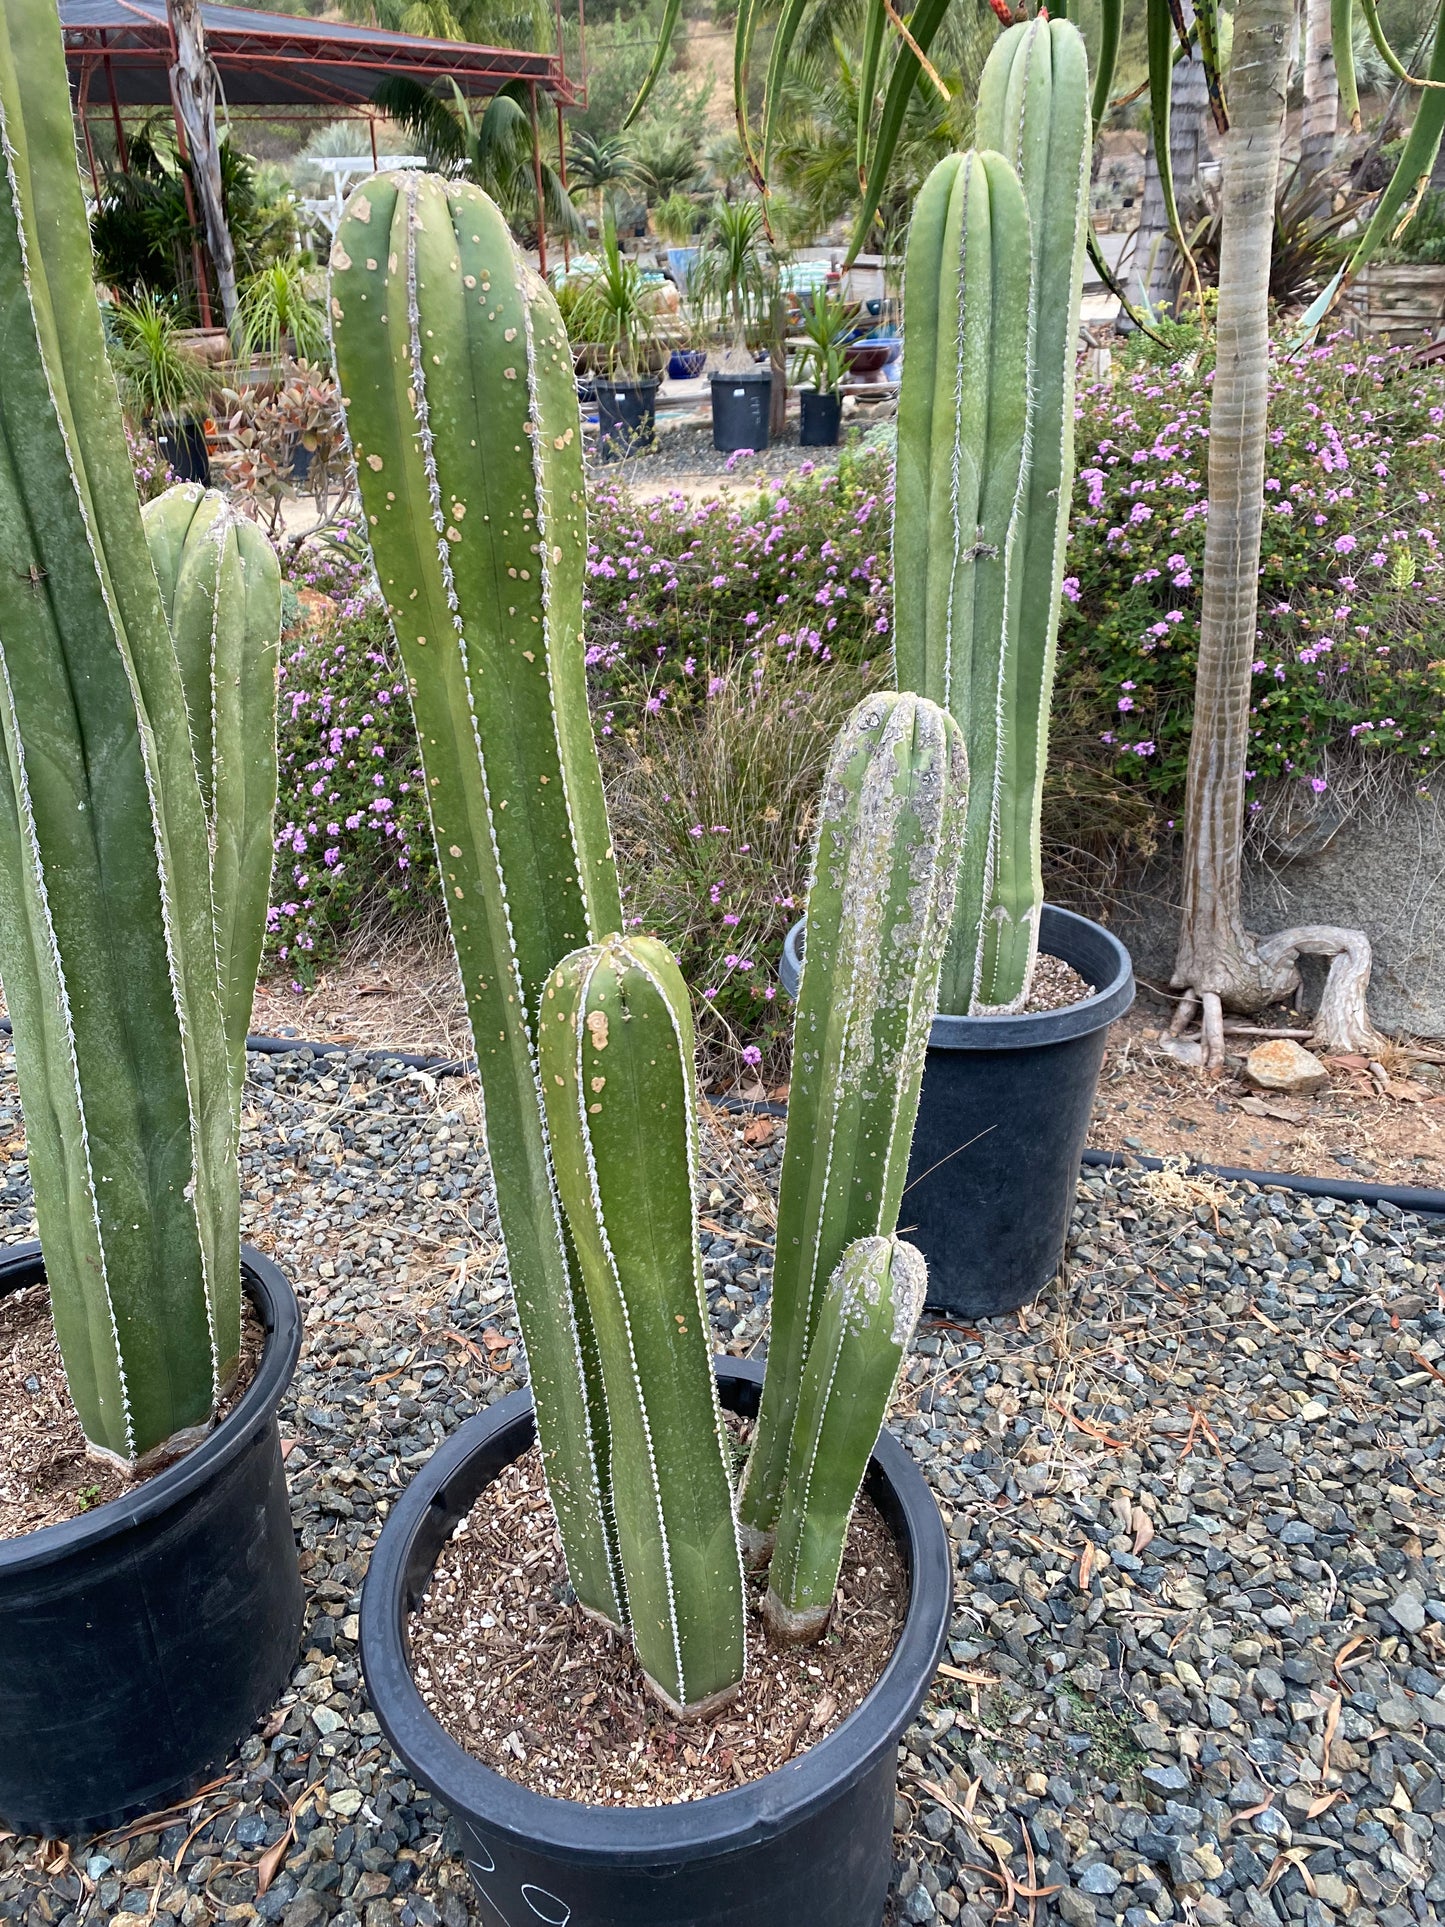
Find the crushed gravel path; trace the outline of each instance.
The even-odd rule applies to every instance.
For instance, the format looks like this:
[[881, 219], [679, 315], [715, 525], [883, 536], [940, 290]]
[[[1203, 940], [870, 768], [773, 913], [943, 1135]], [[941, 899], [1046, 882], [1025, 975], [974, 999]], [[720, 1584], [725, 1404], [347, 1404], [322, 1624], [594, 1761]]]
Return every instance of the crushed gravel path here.
[[[938, 1491], [958, 1553], [958, 1608], [945, 1669], [904, 1746], [891, 1923], [1052, 1923], [1244, 1922], [1402, 1926], [1445, 1918], [1445, 1505], [1445, 1223], [1246, 1188], [1121, 1170], [1082, 1181], [1065, 1277], [1023, 1318], [920, 1332], [895, 1424]], [[252, 1059], [243, 1163], [246, 1235], [284, 1263], [306, 1304], [308, 1338], [282, 1426], [309, 1601], [304, 1657], [279, 1708], [214, 1789], [184, 1811], [70, 1848], [0, 1835], [0, 1919], [57, 1927], [137, 1918], [160, 1927], [258, 1919], [293, 1927], [461, 1927], [480, 1922], [446, 1813], [390, 1757], [360, 1685], [355, 1620], [368, 1552], [392, 1498], [449, 1429], [519, 1381], [517, 1336], [468, 1084], [363, 1058], [308, 1058]], [[707, 1137], [702, 1215], [709, 1295], [723, 1342], [752, 1350], [764, 1327], [779, 1143], [769, 1122], [720, 1115]], [[33, 1235], [9, 1050], [0, 1059], [0, 1237]]]

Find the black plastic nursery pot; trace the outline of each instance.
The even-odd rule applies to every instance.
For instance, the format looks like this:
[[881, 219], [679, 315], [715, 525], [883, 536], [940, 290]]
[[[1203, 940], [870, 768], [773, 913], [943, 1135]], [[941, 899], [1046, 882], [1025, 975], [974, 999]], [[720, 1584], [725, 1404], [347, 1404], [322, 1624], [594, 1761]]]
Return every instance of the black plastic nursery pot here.
[[[301, 1320], [293, 1289], [274, 1263], [248, 1247], [243, 1252], [243, 1285], [268, 1334], [258, 1370], [236, 1408], [199, 1447], [131, 1492], [66, 1522], [0, 1544], [0, 1622], [5, 1650], [0, 1672], [0, 1827], [52, 1836], [84, 1836], [182, 1800], [205, 1782], [279, 1695], [296, 1658], [302, 1619], [302, 1587], [282, 1463], [277, 1410], [300, 1352]], [[43, 1274], [39, 1244], [26, 1244], [0, 1257], [0, 1296], [39, 1281]]]
[[800, 445], [812, 447], [832, 446], [837, 444], [841, 426], [842, 398], [838, 391], [824, 392], [809, 388], [800, 390]]
[[[879, 1927], [889, 1885], [897, 1744], [928, 1689], [943, 1648], [952, 1609], [950, 1545], [931, 1491], [902, 1446], [884, 1430], [870, 1465], [866, 1487], [894, 1532], [910, 1577], [910, 1603], [900, 1640], [879, 1682], [850, 1719], [806, 1753], [756, 1782], [700, 1800], [662, 1807], [596, 1807], [542, 1796], [496, 1773], [464, 1751], [427, 1710], [410, 1671], [407, 1621], [426, 1588], [441, 1547], [485, 1486], [531, 1445], [535, 1432], [530, 1393], [512, 1394], [456, 1430], [394, 1505], [372, 1558], [361, 1602], [361, 1651], [367, 1687], [383, 1731], [411, 1773], [448, 1805], [459, 1826], [486, 1927], [782, 1927]], [[758, 1362], [726, 1358], [716, 1362], [723, 1405], [746, 1416], [756, 1413], [763, 1373]]]
[[770, 421], [772, 370], [763, 365], [732, 374], [712, 373], [710, 382], [714, 448], [720, 452], [763, 452], [770, 447]]
[[[1062, 1256], [1109, 1026], [1130, 1008], [1135, 992], [1130, 954], [1110, 931], [1075, 913], [1045, 904], [1040, 925], [1040, 949], [1068, 963], [1096, 988], [1094, 995], [1064, 1009], [997, 1017], [934, 1017], [898, 1229], [922, 1250], [929, 1265], [929, 1307], [963, 1321], [1008, 1313], [1031, 1301], [1055, 1274]], [[796, 994], [802, 962], [802, 922], [788, 932], [780, 975], [789, 995]]]
[[156, 432], [156, 443], [178, 482], [195, 482], [207, 487], [211, 486], [212, 474], [204, 423], [192, 417], [166, 419]]
[[655, 437], [655, 407], [659, 381], [651, 377], [634, 382], [614, 382], [599, 378], [594, 382], [594, 394], [598, 412], [598, 457], [605, 461], [619, 460], [651, 445]]

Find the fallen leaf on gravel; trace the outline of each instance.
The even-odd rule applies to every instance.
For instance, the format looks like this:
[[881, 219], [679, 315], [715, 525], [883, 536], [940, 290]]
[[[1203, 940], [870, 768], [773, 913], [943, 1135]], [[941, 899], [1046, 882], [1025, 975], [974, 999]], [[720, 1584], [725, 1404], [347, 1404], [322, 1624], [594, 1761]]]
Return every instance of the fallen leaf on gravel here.
[[743, 1144], [752, 1147], [761, 1147], [771, 1142], [775, 1134], [777, 1121], [769, 1115], [752, 1118], [745, 1127], [743, 1133]]
[[1079, 1590], [1088, 1592], [1095, 1556], [1094, 1542], [1088, 1541], [1080, 1557], [1077, 1583]]
[[1149, 1515], [1142, 1506], [1135, 1506], [1131, 1516], [1131, 1526], [1134, 1534], [1132, 1551], [1136, 1557], [1151, 1543], [1155, 1536], [1155, 1529]]
[[1331, 1702], [1324, 1726], [1322, 1738], [1321, 1761], [1321, 1778], [1327, 1778], [1330, 1770], [1330, 1754], [1338, 1724], [1342, 1705], [1342, 1694], [1337, 1693]]
[[814, 1709], [808, 1724], [811, 1730], [817, 1731], [827, 1726], [837, 1712], [838, 1702], [836, 1696], [829, 1691], [822, 1695]]
[[1306, 1819], [1311, 1820], [1316, 1819], [1344, 1796], [1344, 1788], [1337, 1788], [1316, 1798], [1307, 1810]]
[[264, 1896], [276, 1877], [294, 1840], [294, 1822], [291, 1822], [280, 1838], [262, 1855], [257, 1864], [257, 1898]]

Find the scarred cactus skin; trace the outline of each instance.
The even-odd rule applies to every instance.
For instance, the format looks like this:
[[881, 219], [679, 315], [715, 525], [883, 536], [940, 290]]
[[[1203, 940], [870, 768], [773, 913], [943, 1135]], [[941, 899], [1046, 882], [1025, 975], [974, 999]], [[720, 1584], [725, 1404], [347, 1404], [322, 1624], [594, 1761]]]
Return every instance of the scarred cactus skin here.
[[766, 1557], [781, 1502], [799, 1390], [823, 1291], [847, 1247], [860, 1237], [890, 1235], [897, 1221], [952, 905], [968, 796], [968, 773], [961, 732], [948, 713], [924, 697], [879, 693], [857, 706], [835, 744], [824, 785], [808, 900], [807, 940], [794, 1029], [793, 1070], [780, 1190], [768, 1367], [756, 1436], [738, 1501], [744, 1547], [750, 1562]]
[[850, 1244], [824, 1290], [802, 1380], [788, 1460], [786, 1485], [763, 1610], [770, 1627], [780, 1637], [797, 1643], [818, 1638], [826, 1628], [856, 1499], [924, 1303], [927, 1265], [917, 1248], [897, 1237], [868, 1237]]
[[695, 1219], [698, 1162], [693, 1027], [686, 989], [671, 954], [655, 939], [614, 937], [566, 957], [546, 984], [541, 1005], [541, 1068], [558, 1181], [586, 1287], [611, 1417], [616, 1528], [638, 1658], [654, 1692], [675, 1714], [691, 1716], [722, 1704], [736, 1690], [745, 1662], [742, 1572], [722, 1424], [711, 1362], [712, 1343]]
[[97, 302], [60, 28], [53, 0], [6, 0], [0, 11], [0, 703], [0, 971], [14, 1028], [17, 1069], [47, 1282], [71, 1394], [93, 1455], [141, 1471], [183, 1452], [207, 1431], [240, 1356], [239, 1190], [235, 1109], [219, 978], [207, 826], [182, 679], [147, 546]]
[[949, 708], [965, 731], [973, 785], [969, 829], [940, 1008], [958, 1014], [1016, 1011], [1027, 1001], [1036, 955], [1042, 895], [1039, 819], [1073, 464], [1074, 372], [1087, 221], [1090, 108], [1084, 42], [1071, 22], [1041, 18], [1012, 27], [995, 43], [981, 82], [976, 124], [979, 151], [947, 158], [931, 174], [915, 206], [906, 264], [907, 348], [900, 396], [895, 521], [895, 660], [899, 686], [926, 693]]
[[589, 1611], [621, 1624], [626, 1606], [612, 1537], [608, 1424], [587, 1308], [556, 1194], [532, 1035], [541, 986], [558, 959], [622, 925], [619, 894], [586, 699], [582, 606], [586, 540], [581, 428], [570, 349], [554, 299], [523, 260], [496, 205], [475, 186], [409, 171], [371, 177], [352, 194], [331, 255], [331, 315], [336, 362], [377, 572], [407, 675], [448, 917], [476, 1049], [501, 1226], [526, 1347], [544, 1462], [574, 1588]]
[[218, 960], [237, 1122], [245, 1073], [245, 1048], [265, 934], [273, 856], [274, 807], [277, 787], [276, 678], [281, 618], [281, 575], [277, 556], [257, 525], [234, 511], [219, 492], [183, 483], [144, 506], [143, 522], [180, 670], [210, 837]]

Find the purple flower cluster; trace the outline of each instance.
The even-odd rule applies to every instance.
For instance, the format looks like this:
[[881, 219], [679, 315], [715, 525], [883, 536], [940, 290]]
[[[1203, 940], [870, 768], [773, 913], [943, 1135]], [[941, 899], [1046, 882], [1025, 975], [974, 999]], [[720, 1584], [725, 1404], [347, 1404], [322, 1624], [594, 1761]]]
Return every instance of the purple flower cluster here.
[[[1337, 336], [1297, 359], [1280, 359], [1271, 386], [1249, 783], [1295, 776], [1319, 793], [1328, 781], [1319, 771], [1329, 752], [1354, 744], [1391, 752], [1426, 770], [1437, 753], [1445, 673], [1439, 649], [1445, 570], [1439, 526], [1445, 498], [1445, 387], [1436, 371], [1415, 369], [1400, 352], [1367, 352], [1351, 337]], [[1201, 622], [1212, 368], [1207, 356], [1164, 367], [1144, 348], [1113, 378], [1081, 389], [1077, 404], [1079, 465], [1060, 640], [1060, 678], [1100, 713], [1099, 743], [1111, 759], [1170, 802], [1178, 800], [1186, 770]]]

